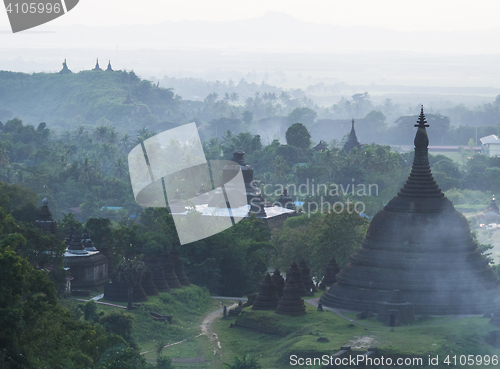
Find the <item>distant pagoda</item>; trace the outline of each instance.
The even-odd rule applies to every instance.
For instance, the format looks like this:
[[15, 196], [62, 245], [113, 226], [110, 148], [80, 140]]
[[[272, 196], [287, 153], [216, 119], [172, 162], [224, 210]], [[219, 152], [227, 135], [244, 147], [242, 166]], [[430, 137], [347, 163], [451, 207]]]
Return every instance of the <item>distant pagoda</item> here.
[[344, 145], [344, 149], [348, 154], [354, 147], [358, 148], [361, 146], [358, 141], [354, 127], [354, 119], [352, 119], [352, 126], [351, 131], [348, 137], [348, 139]]
[[362, 247], [351, 256], [350, 260], [336, 277], [338, 281], [319, 299], [323, 305], [360, 311], [376, 311], [378, 304], [389, 301], [393, 290], [399, 290], [400, 299], [414, 305], [414, 313], [439, 315], [456, 314], [477, 314], [494, 310], [500, 296], [499, 280], [488, 264], [488, 260], [482, 255], [471, 237], [469, 225], [466, 218], [456, 211], [452, 204], [443, 194], [434, 180], [430, 168], [428, 157], [428, 138], [426, 130], [427, 125], [422, 107], [416, 127], [414, 161], [410, 176], [401, 190], [372, 220]]
[[96, 64], [93, 70], [96, 71], [102, 71], [102, 70], [99, 65], [98, 58], [97, 59]]
[[65, 59], [62, 65], [63, 65], [63, 69], [57, 73], [61, 74], [71, 74], [72, 72], [68, 67], [66, 61], [66, 59]]
[[109, 72], [113, 72], [113, 69], [112, 69], [110, 61], [109, 60], [108, 65], [106, 71]]

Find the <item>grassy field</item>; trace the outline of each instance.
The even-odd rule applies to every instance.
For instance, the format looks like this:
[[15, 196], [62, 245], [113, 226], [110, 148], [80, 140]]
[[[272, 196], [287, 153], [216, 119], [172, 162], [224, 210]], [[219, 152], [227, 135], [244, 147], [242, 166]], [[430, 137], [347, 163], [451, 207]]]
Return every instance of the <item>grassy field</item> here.
[[[446, 355], [500, 355], [500, 349], [493, 348], [485, 341], [490, 331], [499, 329], [489, 323], [489, 319], [476, 316], [462, 318], [453, 316], [420, 318], [412, 324], [393, 328], [387, 327], [374, 318], [357, 321], [355, 312], [343, 312], [344, 318], [331, 311], [318, 312], [316, 308], [306, 303], [307, 314], [299, 317], [290, 317], [276, 314], [272, 311], [254, 311], [249, 307], [244, 309], [240, 316], [223, 319], [220, 315], [208, 314], [225, 306], [229, 306], [236, 301], [212, 299], [202, 288], [193, 286], [152, 297], [131, 313], [134, 317], [133, 335], [147, 361], [154, 364], [158, 355], [158, 348], [167, 345], [161, 351], [161, 355], [173, 358], [176, 368], [222, 368], [224, 363], [233, 362], [235, 356], [242, 358], [248, 354], [256, 357], [264, 369], [290, 368], [290, 355], [312, 358], [335, 354], [342, 346], [350, 346], [357, 351], [365, 351], [370, 347], [377, 347], [385, 357], [426, 357], [439, 355], [443, 360]], [[267, 334], [238, 327], [230, 327], [237, 319], [273, 328], [281, 334]], [[155, 321], [148, 315], [150, 310], [163, 314], [170, 314], [174, 317], [172, 325]], [[212, 315], [214, 319], [206, 334], [202, 334], [200, 323]], [[125, 311], [125, 309], [98, 304], [98, 312]], [[80, 302], [74, 299], [67, 299], [62, 303], [74, 311]], [[320, 337], [328, 338], [328, 342], [317, 342]], [[323, 292], [318, 292], [313, 298], [319, 297]], [[309, 368], [319, 368], [322, 366], [309, 366]]]
[[[302, 357], [318, 357], [335, 354], [342, 346], [352, 346], [353, 350], [365, 351], [370, 347], [377, 347], [384, 356], [402, 357], [406, 356], [417, 357], [425, 357], [438, 355], [443, 358], [447, 355], [457, 354], [461, 355], [478, 354], [500, 355], [500, 349], [495, 349], [487, 344], [486, 339], [489, 332], [498, 328], [488, 323], [489, 319], [478, 317], [457, 318], [453, 317], [428, 317], [410, 325], [392, 328], [384, 326], [374, 318], [360, 321], [363, 325], [351, 322], [330, 311], [318, 312], [314, 306], [306, 304], [307, 314], [299, 317], [290, 317], [278, 315], [271, 311], [253, 311], [249, 308], [245, 309], [238, 319], [247, 320], [278, 328], [287, 334], [283, 336], [266, 334], [237, 327], [230, 328], [230, 324], [236, 322], [236, 317], [214, 323], [212, 328], [221, 341], [223, 359], [228, 362], [232, 356], [242, 356], [249, 354], [255, 356], [264, 368], [291, 368], [290, 355]], [[319, 337], [327, 337], [329, 342], [317, 342]], [[355, 319], [355, 312], [346, 314], [350, 319]], [[322, 366], [308, 366], [318, 368]]]

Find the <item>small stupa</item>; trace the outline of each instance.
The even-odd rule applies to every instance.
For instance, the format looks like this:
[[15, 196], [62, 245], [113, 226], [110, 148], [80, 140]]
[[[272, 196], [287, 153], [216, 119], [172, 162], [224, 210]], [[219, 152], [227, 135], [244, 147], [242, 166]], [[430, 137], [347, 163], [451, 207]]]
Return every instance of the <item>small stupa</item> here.
[[292, 277], [296, 284], [299, 292], [300, 296], [306, 295], [308, 291], [305, 286], [302, 280], [302, 273], [295, 262], [296, 261], [294, 261], [289, 268], [286, 273], [286, 279], [287, 283], [290, 277]]
[[276, 292], [279, 297], [281, 297], [283, 293], [283, 289], [285, 284], [284, 278], [282, 277], [280, 272], [279, 269], [275, 269], [273, 274], [271, 278], [276, 287]]
[[277, 201], [280, 205], [280, 206], [288, 209], [293, 210], [295, 209], [295, 205], [292, 198], [289, 195], [288, 190], [289, 189], [285, 188], [280, 196]]
[[319, 289], [324, 290], [328, 287], [336, 283], [336, 275], [340, 272], [340, 268], [337, 263], [335, 258], [333, 256], [326, 267], [325, 274], [322, 281], [319, 286]]
[[84, 247], [86, 251], [98, 251], [95, 247], [93, 242], [92, 241], [88, 230], [85, 228], [81, 236], [81, 242]]
[[45, 232], [51, 233], [55, 235], [57, 232], [57, 223], [53, 218], [48, 206], [48, 201], [45, 197], [42, 201], [42, 206], [40, 210], [39, 217], [35, 222], [35, 227]]
[[278, 307], [279, 298], [276, 292], [276, 287], [271, 278], [270, 274], [268, 272], [264, 279], [260, 284], [259, 292], [252, 306], [252, 310], [274, 310]]
[[170, 289], [170, 287], [164, 276], [164, 271], [158, 259], [152, 258], [151, 257], [148, 261], [148, 268], [151, 270], [152, 274], [153, 281], [159, 293], [160, 292], [168, 292]]
[[163, 273], [166, 280], [170, 288], [174, 289], [181, 288], [182, 286], [175, 272], [175, 267], [174, 263], [171, 259], [170, 255], [166, 249], [160, 254], [159, 261], [158, 259], [159, 264], [163, 269]]
[[112, 69], [110, 61], [109, 60], [108, 65], [106, 71], [109, 72], [113, 72], [113, 69]]
[[306, 310], [304, 302], [301, 298], [301, 295], [293, 277], [289, 276], [287, 279], [285, 286], [283, 290], [283, 294], [279, 301], [278, 305], [275, 311], [276, 313], [281, 314], [293, 316], [298, 316], [306, 314]]
[[301, 271], [302, 275], [302, 281], [308, 293], [310, 292], [314, 293], [317, 292], [317, 289], [313, 282], [312, 278], [310, 274], [310, 269], [306, 261], [302, 257], [302, 259], [299, 263], [299, 267]]
[[81, 237], [77, 234], [76, 230], [73, 228], [70, 235], [71, 239], [70, 243], [68, 245], [68, 252], [72, 254], [88, 254], [88, 252], [85, 248], [81, 241]]
[[181, 285], [186, 286], [190, 286], [190, 282], [184, 271], [183, 267], [183, 263], [180, 257], [180, 253], [179, 252], [174, 245], [170, 253], [170, 260], [174, 263], [174, 267], [175, 273]]

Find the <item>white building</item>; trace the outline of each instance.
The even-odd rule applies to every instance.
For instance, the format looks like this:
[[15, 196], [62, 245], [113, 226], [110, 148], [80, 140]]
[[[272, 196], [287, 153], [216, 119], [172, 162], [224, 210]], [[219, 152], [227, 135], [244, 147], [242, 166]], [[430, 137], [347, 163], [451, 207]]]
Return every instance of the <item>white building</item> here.
[[500, 155], [500, 140], [498, 136], [496, 135], [490, 135], [480, 139], [482, 146], [481, 144], [483, 154], [491, 157]]

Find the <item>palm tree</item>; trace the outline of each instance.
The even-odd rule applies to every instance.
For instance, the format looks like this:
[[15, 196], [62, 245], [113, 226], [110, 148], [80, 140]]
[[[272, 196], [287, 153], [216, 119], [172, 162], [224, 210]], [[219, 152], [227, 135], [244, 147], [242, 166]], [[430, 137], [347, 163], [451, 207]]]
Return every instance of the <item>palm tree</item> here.
[[287, 93], [284, 91], [282, 91], [279, 96], [279, 99], [286, 105], [290, 100], [291, 96]]
[[97, 170], [96, 166], [96, 162], [91, 162], [89, 158], [90, 157], [85, 157], [83, 163], [81, 163], [81, 169], [80, 173], [79, 180], [83, 181], [85, 184], [89, 185], [94, 182]]
[[123, 150], [128, 150], [130, 143], [131, 145], [131, 140], [130, 136], [126, 133], [125, 133], [120, 140], [120, 145], [121, 145]]
[[108, 132], [108, 127], [104, 126], [99, 126], [94, 129], [94, 137], [95, 137], [97, 141], [103, 141], [106, 136]]
[[123, 258], [116, 267], [116, 274], [118, 281], [123, 283], [127, 286], [128, 298], [128, 302], [127, 309], [132, 311], [132, 298], [133, 290], [134, 286], [139, 284], [141, 280], [147, 269], [145, 264], [141, 260], [141, 256], [137, 256], [132, 259], [127, 259]]
[[127, 164], [123, 158], [121, 157], [117, 159], [116, 159], [114, 163], [114, 175], [115, 175], [119, 178], [123, 178], [127, 173]]
[[233, 92], [230, 96], [230, 101], [235, 104], [239, 101], [239, 95], [235, 92]]
[[229, 130], [227, 130], [223, 135], [223, 139], [225, 142], [226, 143], [230, 144], [235, 137], [234, 133]]
[[118, 133], [115, 131], [115, 127], [111, 127], [108, 133], [108, 137], [107, 139], [108, 143], [113, 144], [114, 144], [117, 142], [118, 138]]

